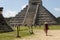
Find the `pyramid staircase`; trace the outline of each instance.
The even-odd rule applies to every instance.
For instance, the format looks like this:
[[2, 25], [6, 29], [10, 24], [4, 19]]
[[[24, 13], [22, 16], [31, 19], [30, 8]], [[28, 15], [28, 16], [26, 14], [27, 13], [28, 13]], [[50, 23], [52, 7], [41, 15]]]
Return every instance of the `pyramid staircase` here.
[[23, 24], [27, 24], [29, 26], [33, 24], [34, 26], [35, 23], [36, 15], [38, 11], [39, 4], [37, 5], [34, 6], [36, 7], [30, 6], [28, 6], [28, 9], [25, 15], [25, 17], [23, 23]]

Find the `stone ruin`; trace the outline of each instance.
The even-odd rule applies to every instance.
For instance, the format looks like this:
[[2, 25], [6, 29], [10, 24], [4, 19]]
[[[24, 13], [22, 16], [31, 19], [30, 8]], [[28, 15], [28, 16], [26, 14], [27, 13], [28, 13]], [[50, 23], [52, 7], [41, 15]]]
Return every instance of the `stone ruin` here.
[[3, 8], [4, 7], [0, 7], [0, 33], [5, 32], [9, 32], [14, 30], [7, 24], [7, 23], [4, 18], [2, 14]]
[[57, 24], [56, 17], [52, 14], [50, 14], [52, 13], [48, 11], [42, 4], [42, 0], [29, 0], [29, 4], [27, 5], [26, 6], [23, 10], [20, 11], [22, 12], [20, 12], [14, 17], [9, 21], [10, 26], [14, 26], [19, 25], [17, 26], [24, 25], [30, 26], [33, 25], [43, 25], [45, 23], [43, 22], [48, 22], [48, 24], [52, 25], [56, 25]]

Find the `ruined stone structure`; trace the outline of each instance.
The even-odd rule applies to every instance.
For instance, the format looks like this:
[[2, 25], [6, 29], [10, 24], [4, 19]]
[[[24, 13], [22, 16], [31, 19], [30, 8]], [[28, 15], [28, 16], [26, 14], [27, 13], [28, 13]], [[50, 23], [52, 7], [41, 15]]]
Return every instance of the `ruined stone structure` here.
[[3, 7], [0, 7], [0, 33], [3, 32], [8, 32], [13, 31], [11, 27], [9, 26], [8, 25], [5, 20], [3, 16], [2, 15]]
[[10, 20], [10, 24], [11, 26], [18, 25], [29, 25], [27, 26], [36, 25], [43, 25], [45, 23], [43, 22], [48, 22], [48, 24], [57, 24], [57, 22], [55, 16], [50, 13], [42, 4], [42, 0], [29, 0], [29, 4], [22, 10], [20, 10], [22, 11], [18, 13], [15, 17]]

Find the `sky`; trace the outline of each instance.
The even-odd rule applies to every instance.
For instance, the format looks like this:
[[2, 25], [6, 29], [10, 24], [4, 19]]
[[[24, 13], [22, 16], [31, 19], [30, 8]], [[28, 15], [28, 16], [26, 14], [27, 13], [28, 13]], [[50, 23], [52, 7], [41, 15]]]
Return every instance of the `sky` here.
[[[17, 13], [18, 15], [18, 11], [19, 13], [22, 9], [23, 11], [24, 6], [25, 8], [27, 4], [28, 5], [29, 0], [0, 0], [0, 7], [1, 7], [5, 8], [3, 9], [3, 13], [2, 13], [4, 17], [6, 17], [7, 18], [16, 16]], [[42, 0], [43, 6], [51, 12], [55, 17], [59, 17], [60, 15], [60, 0]]]

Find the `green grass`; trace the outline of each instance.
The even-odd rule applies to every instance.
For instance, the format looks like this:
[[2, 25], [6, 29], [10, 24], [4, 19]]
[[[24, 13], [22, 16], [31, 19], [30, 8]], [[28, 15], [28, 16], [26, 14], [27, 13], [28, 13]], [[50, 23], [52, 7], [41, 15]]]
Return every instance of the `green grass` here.
[[[48, 26], [50, 30], [60, 30], [60, 25], [51, 25], [49, 26]], [[43, 30], [44, 29], [44, 25], [40, 26], [37, 26], [36, 29], [42, 29]]]
[[[0, 40], [14, 40], [16, 37], [16, 32], [9, 32], [7, 33], [1, 33], [0, 36]], [[20, 36], [23, 37], [32, 35], [28, 32], [20, 32]]]
[[10, 32], [6, 33], [0, 33], [0, 40], [12, 40], [16, 37], [15, 32]]
[[52, 25], [54, 26], [49, 26], [49, 29], [52, 30], [60, 30], [60, 25]]
[[[17, 34], [16, 27], [12, 29], [16, 30], [12, 32], [2, 33], [0, 33], [0, 40], [14, 40], [16, 38]], [[20, 30], [20, 34], [18, 34], [22, 37], [30, 36], [31, 34], [29, 32], [29, 28], [27, 27], [23, 27], [21, 26], [19, 30]], [[60, 25], [52, 25], [54, 26], [49, 26], [49, 29], [52, 30], [60, 30]], [[36, 30], [38, 29], [43, 30], [44, 28], [44, 26], [38, 26], [34, 27], [33, 25], [33, 29]]]
[[[13, 40], [18, 37], [15, 36], [17, 36], [17, 32], [16, 28], [13, 29], [16, 31], [4, 33], [0, 33], [0, 40]], [[30, 36], [31, 34], [27, 31], [29, 31], [27, 27], [21, 27], [19, 35], [22, 37]]]

